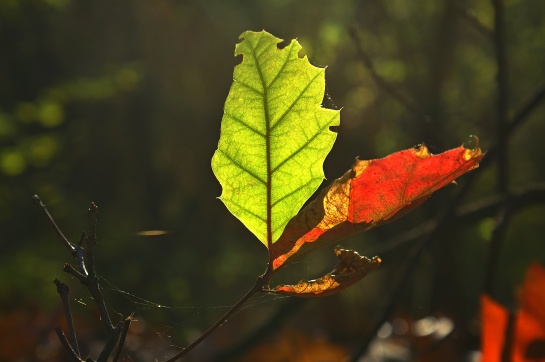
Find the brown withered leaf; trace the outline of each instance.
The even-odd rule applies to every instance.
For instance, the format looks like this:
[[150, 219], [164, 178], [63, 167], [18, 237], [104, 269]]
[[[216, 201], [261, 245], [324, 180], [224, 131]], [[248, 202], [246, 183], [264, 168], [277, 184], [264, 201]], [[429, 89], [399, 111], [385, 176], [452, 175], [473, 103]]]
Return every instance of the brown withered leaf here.
[[339, 260], [339, 262], [331, 272], [318, 279], [307, 281], [303, 280], [294, 285], [281, 285], [266, 291], [280, 294], [301, 297], [315, 297], [328, 296], [336, 293], [352, 285], [362, 279], [370, 271], [380, 265], [381, 259], [376, 256], [370, 259], [364, 256], [359, 255], [356, 251], [336, 247], [334, 251]]

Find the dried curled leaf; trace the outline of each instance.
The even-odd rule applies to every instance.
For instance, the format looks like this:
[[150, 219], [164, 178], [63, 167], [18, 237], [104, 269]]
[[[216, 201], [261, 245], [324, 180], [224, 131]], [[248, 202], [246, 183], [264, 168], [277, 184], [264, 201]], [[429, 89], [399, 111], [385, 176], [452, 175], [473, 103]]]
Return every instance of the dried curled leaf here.
[[279, 240], [273, 245], [270, 251], [275, 269], [285, 265], [292, 260], [318, 248], [335, 243], [357, 233], [365, 231], [396, 219], [421, 204], [434, 192], [452, 182], [458, 177], [478, 166], [483, 154], [478, 146], [473, 149], [467, 149], [462, 146], [433, 156], [424, 145], [398, 152], [381, 159], [365, 161], [357, 160], [351, 169], [321, 192], [319, 196], [298, 213], [288, 224]]
[[342, 249], [337, 247], [333, 250], [340, 261], [331, 272], [318, 279], [307, 281], [303, 280], [294, 285], [280, 285], [269, 291], [279, 294], [301, 297], [315, 297], [328, 296], [336, 293], [352, 285], [362, 279], [370, 271], [380, 265], [381, 259], [376, 256], [371, 259], [360, 255], [356, 252], [352, 250]]

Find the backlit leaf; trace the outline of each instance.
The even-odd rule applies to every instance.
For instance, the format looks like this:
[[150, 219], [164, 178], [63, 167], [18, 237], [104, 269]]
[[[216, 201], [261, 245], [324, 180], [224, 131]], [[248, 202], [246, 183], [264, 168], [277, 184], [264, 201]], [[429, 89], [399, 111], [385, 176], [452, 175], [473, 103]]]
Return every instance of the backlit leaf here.
[[313, 67], [305, 57], [297, 56], [302, 47], [294, 39], [285, 47], [279, 50], [278, 45], [282, 40], [266, 32], [247, 32], [241, 34], [242, 42], [236, 45], [235, 55], [243, 55], [242, 63], [235, 67], [234, 80], [225, 104], [218, 147], [212, 159], [212, 168], [222, 187], [221, 199], [230, 211], [239, 219], [267, 246], [272, 245], [281, 235], [286, 225], [318, 187], [324, 178], [323, 163], [335, 140], [336, 134], [329, 127], [339, 125], [339, 111], [321, 107], [325, 87], [324, 68]]
[[543, 310], [545, 303], [545, 269], [537, 263], [533, 263], [526, 274], [522, 290], [520, 309], [514, 312], [513, 336], [512, 340], [506, 341], [506, 331], [508, 323], [509, 311], [486, 295], [481, 295], [481, 316], [483, 328], [482, 337], [482, 362], [491, 362], [500, 361], [506, 343], [510, 343], [511, 351], [510, 361], [517, 362], [526, 362], [541, 361], [545, 359], [545, 314]]
[[302, 297], [316, 297], [332, 295], [352, 285], [362, 279], [370, 271], [380, 265], [381, 259], [375, 256], [371, 259], [360, 255], [355, 251], [343, 249], [336, 247], [334, 251], [340, 262], [335, 266], [334, 270], [320, 278], [308, 281], [303, 280], [294, 285], [281, 285], [267, 291], [279, 294]]
[[474, 149], [467, 149], [462, 146], [437, 155], [431, 155], [425, 146], [418, 147], [398, 152], [381, 159], [366, 161], [357, 160], [351, 169], [321, 192], [319, 196], [308, 205], [295, 217], [290, 221], [279, 240], [271, 248], [273, 267], [277, 269], [293, 259], [325, 245], [337, 242], [350, 236], [393, 220], [420, 205], [434, 192], [453, 181], [463, 174], [477, 167], [483, 155], [478, 147]]

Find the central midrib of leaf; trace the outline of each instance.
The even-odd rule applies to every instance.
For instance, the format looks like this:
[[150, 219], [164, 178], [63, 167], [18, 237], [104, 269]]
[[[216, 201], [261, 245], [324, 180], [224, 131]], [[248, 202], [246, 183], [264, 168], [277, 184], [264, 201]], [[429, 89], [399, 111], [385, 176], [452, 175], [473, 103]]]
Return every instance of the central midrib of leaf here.
[[[256, 61], [256, 66], [263, 89], [263, 101], [264, 115], [266, 127], [265, 137], [266, 149], [267, 180], [266, 185], [266, 205], [267, 215], [266, 219], [267, 237], [267, 247], [270, 249], [273, 243], [272, 238], [272, 180], [271, 159], [271, 123], [268, 104], [268, 87], [266, 83], [259, 63], [257, 62], [258, 58], [255, 51], [256, 51], [255, 47], [252, 47], [252, 52]], [[276, 76], [271, 84], [277, 79]]]
[[243, 54], [243, 62], [236, 67], [233, 85], [226, 102], [219, 145], [212, 161], [212, 167], [223, 188], [221, 199], [233, 214], [238, 217], [268, 248], [277, 240], [287, 223], [298, 211], [323, 180], [322, 164], [336, 137], [328, 128], [339, 124], [338, 111], [321, 108], [320, 104], [324, 93], [323, 69], [310, 65], [307, 59], [298, 57], [299, 45], [295, 40], [283, 49], [277, 49], [278, 39], [265, 32], [256, 33], [246, 32], [242, 43], [238, 43], [235, 54]]

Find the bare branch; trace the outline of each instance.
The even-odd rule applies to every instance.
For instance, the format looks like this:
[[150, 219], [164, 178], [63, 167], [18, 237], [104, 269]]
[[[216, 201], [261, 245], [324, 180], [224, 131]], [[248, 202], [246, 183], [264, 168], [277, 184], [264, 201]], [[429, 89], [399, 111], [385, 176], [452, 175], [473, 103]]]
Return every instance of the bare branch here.
[[102, 321], [108, 331], [111, 332], [114, 328], [109, 315], [102, 292], [100, 291], [100, 287], [98, 281], [98, 277], [94, 276], [94, 277], [88, 276], [85, 285], [86, 285], [94, 300], [99, 309]]
[[516, 130], [545, 98], [545, 84], [538, 88], [535, 92], [523, 106], [518, 110], [510, 123], [509, 122], [508, 131], [510, 134]]
[[49, 212], [45, 204], [41, 200], [37, 194], [32, 197], [35, 204], [41, 208], [48, 219], [50, 223], [53, 227], [57, 235], [63, 244], [70, 252], [72, 256], [75, 256], [75, 248], [71, 242], [67, 239], [58, 226]]
[[484, 35], [488, 38], [492, 38], [493, 34], [491, 30], [483, 24], [477, 19], [475, 11], [468, 6], [468, 5], [463, 2], [458, 0], [453, 3], [455, 7], [469, 24], [480, 33]]
[[[176, 361], [182, 357], [190, 351], [204, 340], [218, 328], [222, 325], [241, 307], [245, 304], [247, 300], [257, 292], [260, 292], [265, 284], [265, 277], [264, 277], [267, 272], [264, 275], [259, 277], [252, 288], [234, 305], [219, 319], [206, 331], [198, 338], [194, 341], [188, 346], [183, 349], [178, 353], [172, 357], [164, 362], [172, 362]], [[269, 268], [266, 270], [269, 271]]]
[[494, 295], [494, 283], [497, 279], [499, 258], [509, 223], [511, 211], [508, 207], [504, 205], [497, 211], [495, 223], [492, 233], [491, 241], [489, 245], [489, 260], [484, 287], [484, 292], [490, 295]]
[[85, 251], [85, 263], [87, 267], [89, 275], [93, 278], [95, 276], [94, 263], [94, 248], [97, 243], [97, 235], [96, 230], [98, 219], [98, 208], [96, 204], [92, 202], [89, 208], [88, 214], [89, 220], [89, 234], [86, 240], [87, 241]]
[[61, 343], [69, 353], [74, 361], [83, 361], [76, 353], [68, 341], [64, 333], [60, 327], [56, 327], [55, 330], [59, 339]]
[[496, 57], [497, 73], [496, 77], [497, 87], [497, 114], [498, 156], [498, 190], [501, 192], [507, 192], [508, 184], [507, 140], [508, 139], [507, 126], [507, 114], [509, 98], [508, 93], [507, 66], [507, 59], [505, 49], [505, 33], [503, 0], [492, 0], [492, 4], [494, 9], [494, 42]]
[[78, 345], [75, 328], [72, 316], [69, 300], [69, 289], [67, 285], [61, 282], [57, 279], [55, 279], [54, 282], [55, 283], [62, 302], [70, 337], [71, 346], [78, 357], [81, 358]]
[[115, 346], [118, 341], [124, 322], [120, 321], [116, 326], [116, 327], [111, 330], [108, 336], [108, 338], [102, 351], [97, 359], [97, 362], [107, 362], [108, 358], [112, 352]]
[[423, 114], [414, 103], [392, 86], [382, 77], [378, 74], [370, 57], [364, 50], [362, 44], [362, 40], [356, 28], [352, 27], [349, 30], [350, 35], [356, 47], [356, 49], [363, 63], [370, 73], [375, 82], [392, 96], [396, 100], [415, 116], [421, 117]]
[[87, 276], [84, 275], [75, 269], [74, 267], [67, 263], [65, 263], [63, 270], [67, 273], [77, 278], [82, 284], [86, 285], [87, 280]]
[[126, 318], [123, 322], [123, 324], [116, 351], [113, 358], [113, 362], [117, 362], [121, 354], [129, 328], [131, 323], [133, 319], [133, 315], [131, 312], [131, 315]]
[[[534, 184], [520, 189], [509, 195], [498, 195], [486, 198], [463, 205], [457, 208], [453, 213], [451, 222], [467, 222], [472, 221], [476, 222], [485, 217], [493, 216], [502, 205], [507, 205], [513, 214], [520, 209], [536, 204], [545, 204], [545, 182]], [[421, 224], [404, 232], [400, 233], [389, 239], [383, 242], [378, 246], [368, 252], [372, 254], [384, 254], [395, 250], [400, 246], [424, 236], [431, 232], [436, 226], [439, 220], [435, 219]]]
[[88, 276], [88, 272], [85, 265], [85, 251], [83, 247], [83, 241], [85, 240], [86, 236], [85, 232], [82, 232], [79, 243], [76, 247], [76, 251], [75, 256], [77, 262], [80, 269], [80, 271], [83, 275]]

